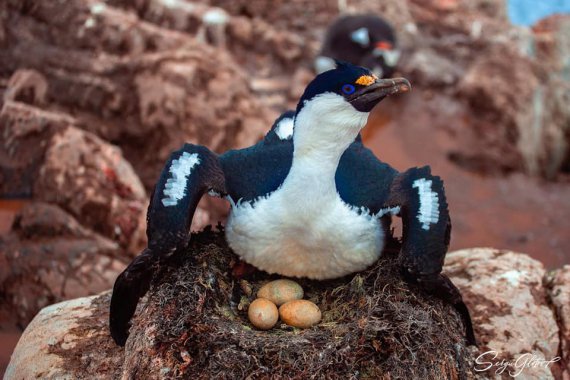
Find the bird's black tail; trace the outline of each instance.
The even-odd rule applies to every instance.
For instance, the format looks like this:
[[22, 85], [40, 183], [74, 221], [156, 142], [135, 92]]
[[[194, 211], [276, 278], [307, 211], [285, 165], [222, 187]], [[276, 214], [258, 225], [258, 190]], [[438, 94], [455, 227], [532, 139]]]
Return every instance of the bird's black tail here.
[[477, 346], [477, 343], [470, 314], [470, 313], [466, 305], [463, 301], [459, 301], [453, 305], [456, 310], [460, 315], [463, 321], [466, 332], [466, 340], [467, 344], [473, 346]]
[[118, 277], [115, 282], [112, 295], [110, 307], [110, 326], [111, 336], [118, 345], [124, 346], [128, 336], [128, 332], [130, 325], [130, 321], [135, 312], [139, 300], [148, 291], [157, 262], [158, 256], [153, 254], [149, 249], [144, 249]]
[[414, 276], [405, 270], [403, 270], [404, 278], [409, 282], [419, 284], [423, 290], [439, 298], [452, 305], [462, 319], [465, 329], [465, 340], [468, 345], [477, 346], [477, 343], [469, 310], [464, 302], [459, 290], [445, 274], [438, 273], [427, 275]]
[[468, 345], [477, 346], [477, 343], [469, 310], [464, 302], [459, 290], [445, 274], [440, 274], [432, 277], [428, 280], [423, 282], [426, 286], [426, 290], [431, 291], [431, 293], [449, 303], [453, 306], [460, 316], [463, 322], [465, 329], [465, 339]]

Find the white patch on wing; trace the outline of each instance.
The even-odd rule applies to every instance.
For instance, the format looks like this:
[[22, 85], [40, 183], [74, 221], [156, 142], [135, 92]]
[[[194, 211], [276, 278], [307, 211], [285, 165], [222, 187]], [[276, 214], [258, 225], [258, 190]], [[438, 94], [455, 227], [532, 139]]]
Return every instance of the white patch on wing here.
[[277, 125], [275, 129], [275, 132], [280, 139], [282, 140], [286, 140], [292, 137], [293, 133], [294, 122], [293, 118], [283, 118]]
[[351, 33], [351, 40], [356, 43], [363, 47], [368, 47], [370, 43], [370, 39], [368, 29], [364, 27], [362, 27]]
[[436, 224], [439, 219], [439, 202], [437, 193], [432, 191], [432, 181], [422, 178], [414, 181], [412, 188], [418, 188], [419, 199], [420, 203], [419, 215], [417, 217], [422, 224], [422, 228], [425, 230], [429, 230], [430, 224]]
[[198, 154], [191, 154], [187, 152], [184, 152], [179, 158], [172, 161], [169, 170], [170, 176], [165, 185], [163, 192], [164, 197], [161, 201], [165, 207], [174, 206], [178, 204], [178, 201], [182, 199], [186, 193], [186, 189], [189, 175], [190, 175], [192, 170], [200, 161]]

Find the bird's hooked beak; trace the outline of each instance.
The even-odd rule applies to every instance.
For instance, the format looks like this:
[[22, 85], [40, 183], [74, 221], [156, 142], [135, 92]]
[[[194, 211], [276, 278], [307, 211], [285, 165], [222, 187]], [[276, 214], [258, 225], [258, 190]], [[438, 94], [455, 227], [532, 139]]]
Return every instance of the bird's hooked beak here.
[[357, 91], [348, 99], [355, 109], [362, 112], [370, 112], [374, 107], [378, 103], [387, 96], [399, 93], [407, 92], [411, 90], [411, 84], [406, 78], [393, 78], [391, 79], [378, 79], [371, 84]]

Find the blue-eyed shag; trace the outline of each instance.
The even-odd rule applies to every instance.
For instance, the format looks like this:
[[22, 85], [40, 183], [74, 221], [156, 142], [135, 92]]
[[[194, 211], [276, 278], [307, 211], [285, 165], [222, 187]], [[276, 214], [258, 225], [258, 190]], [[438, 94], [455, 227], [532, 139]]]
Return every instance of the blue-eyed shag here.
[[335, 60], [340, 60], [368, 68], [376, 75], [381, 78], [387, 78], [392, 76], [397, 65], [400, 55], [394, 30], [388, 22], [375, 15], [354, 14], [341, 16], [328, 27], [320, 53], [314, 61], [315, 72], [320, 73], [335, 68]]
[[403, 221], [401, 260], [406, 277], [454, 304], [466, 322], [468, 342], [475, 343], [468, 312], [457, 289], [441, 272], [449, 241], [451, 225], [442, 180], [430, 174], [430, 167], [414, 168], [401, 173], [376, 158], [360, 139], [360, 132], [367, 122], [370, 111], [385, 97], [410, 90], [410, 83], [403, 78], [379, 79], [369, 69], [339, 62], [336, 68], [318, 75], [307, 87], [295, 111], [288, 111], [278, 118], [264, 139], [254, 146], [217, 155], [204, 146], [186, 144], [169, 158], [152, 194], [147, 216], [148, 247], [134, 260], [116, 280], [111, 301], [110, 321], [111, 333], [117, 343], [123, 345], [127, 339], [130, 320], [140, 297], [148, 290], [156, 265], [166, 260], [177, 250], [184, 250], [189, 240], [189, 228], [198, 202], [205, 193], [229, 199], [231, 207], [225, 230], [228, 245], [246, 262], [265, 271], [292, 277], [304, 277], [318, 280], [336, 278], [365, 269], [378, 259], [383, 248], [390, 218], [397, 214]]

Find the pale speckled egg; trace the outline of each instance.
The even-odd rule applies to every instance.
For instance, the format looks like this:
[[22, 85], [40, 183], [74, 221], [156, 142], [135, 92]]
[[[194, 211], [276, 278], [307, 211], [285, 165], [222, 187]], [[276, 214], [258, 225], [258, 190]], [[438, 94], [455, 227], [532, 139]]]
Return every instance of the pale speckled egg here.
[[312, 302], [307, 300], [293, 300], [282, 305], [279, 309], [279, 314], [283, 322], [291, 326], [301, 328], [309, 328], [319, 323], [322, 316], [321, 312], [318, 306]]
[[294, 300], [302, 299], [304, 295], [304, 291], [300, 285], [294, 281], [286, 279], [280, 279], [268, 283], [261, 287], [257, 294], [257, 297], [264, 298], [269, 300], [278, 306], [280, 306], [287, 302]]
[[248, 311], [248, 317], [251, 323], [257, 328], [263, 330], [267, 330], [272, 328], [277, 322], [279, 315], [276, 305], [272, 302], [266, 299], [262, 298], [258, 298], [252, 302], [249, 306]]

